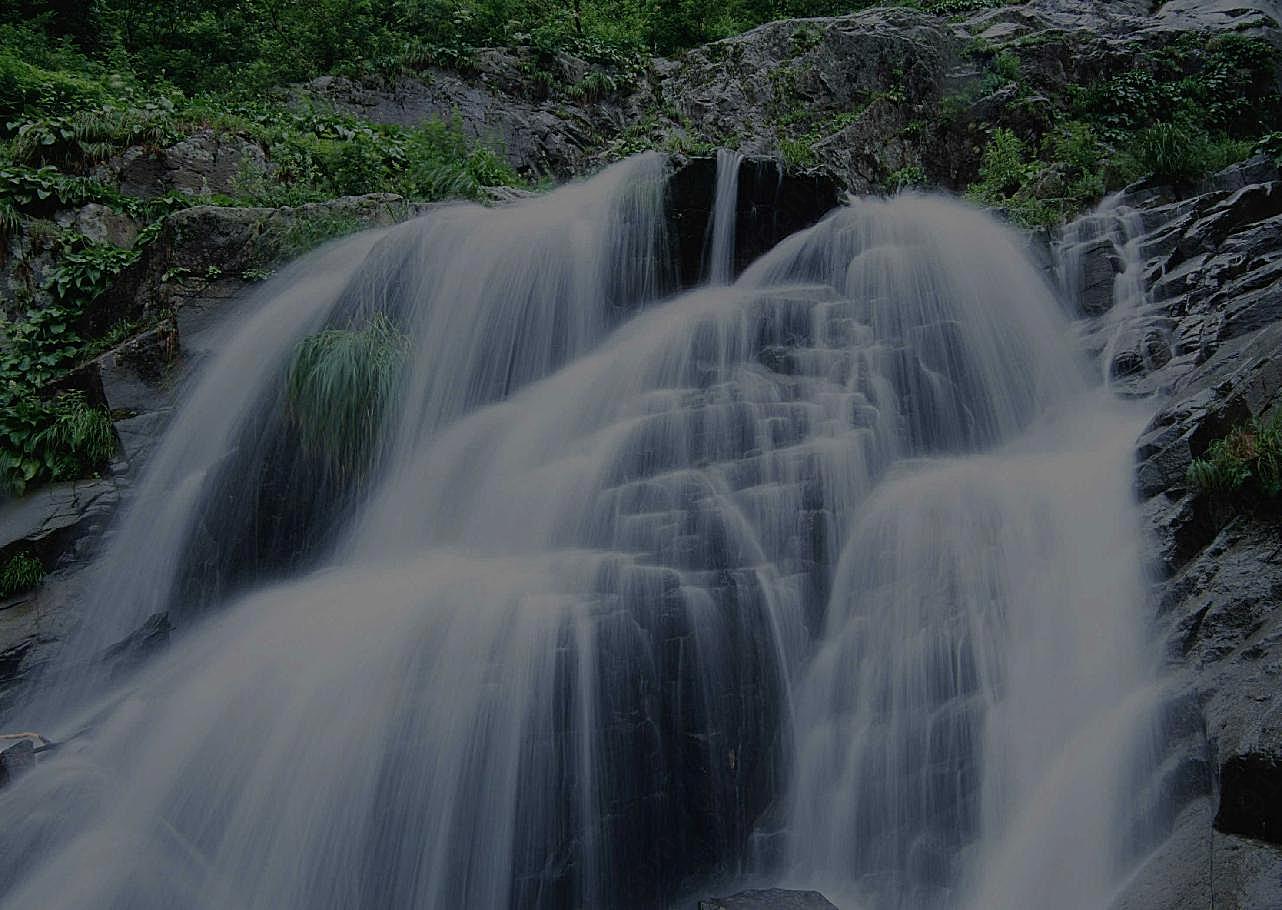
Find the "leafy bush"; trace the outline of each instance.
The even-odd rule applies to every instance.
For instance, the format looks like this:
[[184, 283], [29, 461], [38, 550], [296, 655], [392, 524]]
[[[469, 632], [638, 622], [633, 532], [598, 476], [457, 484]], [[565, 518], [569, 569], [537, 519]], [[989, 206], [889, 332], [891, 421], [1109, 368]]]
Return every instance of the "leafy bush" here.
[[65, 168], [81, 170], [87, 166], [105, 160], [118, 150], [136, 144], [160, 146], [177, 141], [178, 135], [172, 115], [172, 103], [164, 98], [149, 101], [113, 102], [94, 107], [78, 108], [67, 114], [52, 114], [10, 123], [9, 128], [15, 132], [9, 150], [15, 162], [32, 164], [53, 164]]
[[887, 187], [893, 192], [898, 192], [927, 184], [927, 176], [923, 168], [919, 165], [909, 165], [891, 173], [887, 179]]
[[86, 309], [140, 253], [138, 248], [126, 251], [109, 245], [75, 244], [63, 250], [59, 265], [49, 271], [45, 285], [53, 302], [28, 312], [21, 322], [7, 326], [8, 344], [0, 354], [0, 486], [19, 494], [33, 484], [82, 477], [100, 468], [115, 452], [116, 438], [108, 414], [91, 406], [79, 392], [48, 397], [45, 388], [76, 365], [86, 348], [77, 326]]
[[325, 458], [332, 470], [344, 477], [361, 477], [373, 454], [373, 445], [398, 392], [401, 369], [408, 351], [408, 338], [383, 314], [374, 314], [361, 328], [329, 329], [303, 339], [294, 352], [287, 379], [289, 408], [304, 448]]
[[996, 128], [992, 133], [984, 151], [979, 173], [981, 179], [974, 189], [983, 198], [996, 200], [1017, 192], [1032, 172], [1033, 166], [1028, 159], [1028, 153], [1024, 144], [1014, 132], [1005, 128]]
[[45, 574], [44, 566], [38, 558], [28, 550], [21, 550], [8, 557], [0, 571], [0, 598], [8, 598], [29, 591], [41, 583]]
[[303, 204], [341, 196], [378, 192], [395, 193], [416, 201], [433, 201], [450, 197], [481, 198], [485, 187], [522, 184], [520, 176], [492, 149], [466, 138], [457, 119], [428, 121], [411, 128], [371, 124], [351, 116], [317, 110], [300, 112], [269, 105], [235, 105], [208, 117], [220, 129], [241, 133], [262, 145], [273, 164], [272, 172], [246, 170], [238, 177], [236, 202], [274, 206]]
[[89, 405], [81, 393], [68, 393], [46, 400], [11, 385], [0, 390], [0, 485], [13, 494], [21, 495], [31, 486], [46, 482], [75, 479], [91, 474], [108, 462], [116, 450], [116, 437], [110, 418], [103, 410]]
[[87, 59], [73, 52], [50, 54], [44, 39], [24, 27], [0, 26], [0, 119], [5, 121], [36, 111], [65, 112], [94, 105], [106, 97], [106, 90], [99, 80], [84, 71], [93, 68]]
[[1272, 159], [1276, 166], [1282, 167], [1282, 131], [1275, 131], [1266, 134], [1258, 139], [1253, 150], [1254, 153], [1265, 155]]
[[[1189, 34], [1154, 52], [1137, 57], [1133, 68], [1086, 85], [1025, 85], [1011, 50], [997, 56], [981, 44], [975, 49], [978, 59], [987, 58], [990, 72], [982, 83], [988, 93], [1014, 80], [1023, 99], [1033, 92], [1050, 105], [1052, 125], [1022, 143], [1007, 131], [994, 130], [968, 194], [985, 204], [1002, 206], [1023, 224], [1053, 224], [1091, 205], [1106, 192], [1145, 177], [1176, 185], [1187, 184], [1250, 155], [1255, 150], [1270, 152], [1269, 132], [1282, 116], [1282, 102], [1275, 75], [1279, 52], [1266, 42], [1241, 36], [1200, 37]], [[968, 104], [964, 97], [951, 103], [945, 98], [943, 122], [957, 125]]]
[[1265, 498], [1275, 499], [1282, 495], [1282, 413], [1267, 422], [1255, 419], [1230, 431], [1225, 437], [1212, 443], [1204, 457], [1193, 461], [1187, 472], [1187, 483], [1195, 491], [1205, 494], [1231, 494], [1249, 491]]
[[113, 195], [100, 184], [88, 178], [65, 175], [50, 165], [36, 169], [12, 165], [0, 165], [0, 199], [15, 210], [39, 214], [49, 212], [60, 206], [75, 206], [94, 201], [104, 201]]
[[1215, 137], [1198, 127], [1186, 122], [1158, 123], [1135, 134], [1117, 162], [1119, 173], [1126, 182], [1149, 175], [1159, 182], [1180, 185], [1189, 184], [1248, 156], [1254, 143], [1222, 137]]

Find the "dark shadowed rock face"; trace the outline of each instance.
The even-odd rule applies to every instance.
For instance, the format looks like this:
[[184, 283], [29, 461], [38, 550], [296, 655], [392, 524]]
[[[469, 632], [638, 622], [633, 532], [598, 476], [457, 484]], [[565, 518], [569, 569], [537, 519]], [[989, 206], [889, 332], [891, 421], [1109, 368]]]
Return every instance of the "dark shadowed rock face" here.
[[[737, 194], [733, 275], [738, 276], [747, 266], [788, 236], [814, 224], [841, 203], [844, 192], [836, 180], [823, 174], [788, 172], [777, 161], [767, 158], [746, 158], [740, 164]], [[706, 256], [717, 182], [717, 161], [713, 158], [692, 158], [677, 166], [669, 184], [669, 237], [675, 248], [679, 285], [691, 287], [707, 279]]]
[[1220, 779], [1221, 797], [1215, 824], [1217, 830], [1282, 845], [1282, 753], [1268, 752], [1251, 752], [1232, 756], [1223, 766]]
[[0, 785], [1, 789], [13, 782], [22, 774], [34, 767], [35, 763], [35, 747], [30, 739], [22, 739], [10, 745], [10, 741], [0, 740]]
[[837, 910], [828, 900], [817, 891], [796, 891], [776, 889], [745, 891], [729, 897], [708, 899], [700, 902], [698, 910]]

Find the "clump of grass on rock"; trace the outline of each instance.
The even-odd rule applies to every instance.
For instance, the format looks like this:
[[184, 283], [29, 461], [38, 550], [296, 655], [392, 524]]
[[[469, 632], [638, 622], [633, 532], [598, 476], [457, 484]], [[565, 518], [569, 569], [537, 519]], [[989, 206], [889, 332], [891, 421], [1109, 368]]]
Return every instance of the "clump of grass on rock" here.
[[374, 453], [373, 447], [388, 411], [392, 408], [399, 389], [400, 374], [409, 348], [407, 337], [384, 314], [375, 314], [359, 327], [325, 330], [304, 339], [296, 348], [288, 375], [288, 397], [291, 416], [305, 450], [323, 457], [338, 475], [354, 479], [362, 476]]

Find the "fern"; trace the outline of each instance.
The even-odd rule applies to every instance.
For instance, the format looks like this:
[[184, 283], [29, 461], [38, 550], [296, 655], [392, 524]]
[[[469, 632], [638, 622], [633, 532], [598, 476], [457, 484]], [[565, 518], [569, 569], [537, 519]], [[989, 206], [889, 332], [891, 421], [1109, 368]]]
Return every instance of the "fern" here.
[[1204, 456], [1191, 462], [1186, 475], [1186, 482], [1191, 489], [1202, 494], [1228, 495], [1247, 491], [1252, 488], [1261, 497], [1271, 499], [1282, 496], [1282, 413], [1267, 422], [1255, 419], [1230, 431], [1226, 436], [1212, 443]]

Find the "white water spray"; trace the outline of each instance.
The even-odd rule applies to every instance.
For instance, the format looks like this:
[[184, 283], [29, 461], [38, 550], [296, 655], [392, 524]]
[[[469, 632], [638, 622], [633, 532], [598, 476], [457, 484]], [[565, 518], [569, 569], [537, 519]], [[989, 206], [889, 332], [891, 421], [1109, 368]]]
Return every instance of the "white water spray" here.
[[[750, 841], [788, 803], [789, 873], [873, 906], [1026, 907], [1071, 868], [1105, 888], [1118, 852], [1102, 838], [1069, 849], [1043, 825], [1042, 806], [1073, 836], [1105, 833], [1117, 814], [1104, 800], [1124, 762], [1099, 746], [1113, 703], [1143, 689], [1132, 514], [1124, 481], [1133, 423], [1091, 402], [1055, 299], [1007, 231], [968, 207], [929, 196], [855, 202], [764, 256], [739, 281], [653, 302], [662, 284], [662, 161], [643, 157], [591, 181], [497, 213], [461, 206], [325, 254], [326, 294], [295, 288], [263, 310], [261, 335], [234, 341], [190, 401], [213, 401], [245, 358], [269, 357], [208, 432], [196, 414], [179, 424], [107, 561], [114, 586], [102, 620], [119, 634], [155, 611], [234, 596], [106, 701], [63, 717], [61, 752], [0, 798], [0, 901], [78, 908], [660, 907], [709, 880], [752, 872]], [[397, 411], [384, 428], [362, 492], [294, 527], [263, 516], [298, 500], [307, 465], [282, 417], [283, 360], [300, 338], [326, 324], [350, 325], [377, 312], [413, 339]], [[148, 536], [146, 504], [180, 488], [157, 541]], [[234, 545], [250, 527], [270, 546], [248, 555]]]

